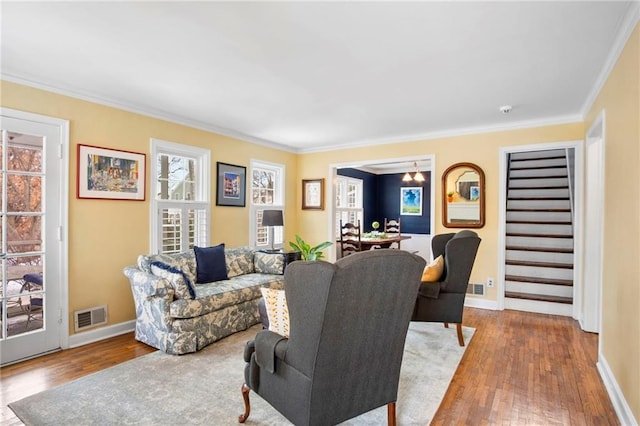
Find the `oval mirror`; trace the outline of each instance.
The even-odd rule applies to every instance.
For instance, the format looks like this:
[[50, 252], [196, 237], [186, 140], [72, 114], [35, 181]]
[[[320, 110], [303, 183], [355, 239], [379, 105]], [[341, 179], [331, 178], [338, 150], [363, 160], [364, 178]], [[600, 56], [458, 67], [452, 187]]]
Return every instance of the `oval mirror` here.
[[451, 228], [480, 228], [484, 226], [485, 197], [484, 184], [484, 174], [481, 168], [472, 163], [464, 162], [454, 164], [445, 170], [442, 177], [443, 203], [443, 226]]

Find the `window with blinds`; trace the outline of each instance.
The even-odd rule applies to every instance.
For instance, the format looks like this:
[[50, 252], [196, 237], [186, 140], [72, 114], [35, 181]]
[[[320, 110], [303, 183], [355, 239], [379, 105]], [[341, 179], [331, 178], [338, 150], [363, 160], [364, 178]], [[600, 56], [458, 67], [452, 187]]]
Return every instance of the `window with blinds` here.
[[209, 194], [210, 168], [210, 154], [209, 150], [152, 139], [152, 176], [154, 176], [152, 190], [155, 195], [152, 199], [152, 238], [152, 253], [175, 253], [187, 250], [197, 246], [207, 246], [209, 242], [210, 198]]

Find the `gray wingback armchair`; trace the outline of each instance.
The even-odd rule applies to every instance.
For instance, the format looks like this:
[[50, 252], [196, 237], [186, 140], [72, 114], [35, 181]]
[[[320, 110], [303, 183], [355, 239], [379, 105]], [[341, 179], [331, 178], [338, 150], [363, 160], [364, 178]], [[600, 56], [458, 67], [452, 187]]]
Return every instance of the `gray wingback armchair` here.
[[387, 404], [388, 423], [394, 426], [396, 417], [395, 410], [403, 351], [409, 323], [425, 263], [424, 259], [405, 251], [383, 249], [352, 254], [339, 260], [334, 264], [320, 261], [292, 263], [285, 271], [284, 283], [290, 319], [290, 335], [288, 339], [263, 329], [245, 346], [245, 383], [242, 389], [246, 411], [238, 420], [243, 423], [250, 414], [249, 391], [254, 391], [296, 425], [327, 425], [336, 424]]
[[444, 270], [439, 282], [425, 282], [421, 283], [419, 292], [411, 321], [430, 322], [443, 322], [447, 328], [448, 323], [456, 323], [459, 345], [464, 347], [464, 341], [462, 333], [462, 323], [464, 302], [470, 276], [481, 239], [472, 231], [464, 230], [457, 233], [442, 234], [432, 237], [432, 249], [434, 259], [442, 254], [444, 261]]

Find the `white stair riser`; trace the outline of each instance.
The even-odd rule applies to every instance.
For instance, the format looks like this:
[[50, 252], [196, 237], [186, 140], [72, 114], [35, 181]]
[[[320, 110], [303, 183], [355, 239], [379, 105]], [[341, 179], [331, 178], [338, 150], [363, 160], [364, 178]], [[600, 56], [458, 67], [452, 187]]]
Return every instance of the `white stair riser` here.
[[507, 223], [506, 228], [507, 233], [523, 233], [538, 234], [545, 235], [543, 234], [556, 235], [572, 235], [572, 225], [538, 224], [521, 224]]
[[505, 309], [510, 309], [531, 312], [546, 314], [565, 316], [571, 317], [573, 313], [573, 304], [566, 304], [546, 302], [509, 298], [505, 298]]
[[545, 222], [550, 221], [571, 221], [571, 212], [519, 212], [507, 212], [507, 222], [512, 221], [522, 220], [533, 221]]
[[514, 265], [505, 265], [505, 274], [510, 275], [524, 277], [532, 277], [537, 278], [548, 279], [573, 280], [573, 269], [539, 267]]
[[511, 163], [512, 169], [513, 170], [527, 167], [554, 166], [566, 166], [566, 158], [561, 158], [551, 159], [543, 158], [541, 159], [531, 159], [524, 161], [516, 161]]
[[506, 246], [518, 246], [531, 247], [560, 248], [569, 249], [573, 248], [573, 239], [569, 238], [554, 238], [532, 237], [524, 237], [506, 236]]
[[560, 197], [569, 198], [569, 189], [558, 188], [560, 189], [509, 189], [509, 198], [528, 197], [542, 198], [551, 197]]
[[550, 209], [570, 209], [570, 202], [567, 200], [507, 200], [507, 209]]
[[544, 252], [532, 251], [506, 250], [506, 259], [509, 260], [534, 261], [541, 262], [548, 262], [568, 264], [573, 264], [573, 253], [567, 253]]
[[508, 186], [510, 189], [515, 188], [538, 187], [545, 186], [564, 187], [568, 187], [568, 181], [567, 177], [562, 177], [558, 178], [550, 178], [528, 179], [516, 179], [510, 180]]
[[510, 281], [505, 281], [505, 291], [513, 292], [534, 294], [552, 296], [566, 297], [573, 298], [573, 287], [542, 284], [525, 283]]
[[508, 175], [512, 178], [529, 177], [533, 178], [538, 177], [567, 177], [567, 170], [562, 168], [550, 168], [548, 169], [520, 170], [511, 170]]
[[532, 151], [513, 153], [511, 154], [510, 158], [519, 160], [524, 159], [535, 159], [562, 156], [566, 155], [566, 149], [551, 149], [553, 150], [536, 151]]

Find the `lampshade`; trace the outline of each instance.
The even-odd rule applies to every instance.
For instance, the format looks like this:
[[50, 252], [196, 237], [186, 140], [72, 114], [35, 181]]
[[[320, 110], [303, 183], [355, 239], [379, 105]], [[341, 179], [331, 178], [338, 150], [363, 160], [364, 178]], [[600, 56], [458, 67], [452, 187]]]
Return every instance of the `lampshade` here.
[[402, 179], [405, 182], [409, 182], [413, 180], [417, 182], [424, 182], [425, 180], [424, 176], [422, 174], [418, 169], [417, 164], [417, 162], [414, 162], [415, 173], [413, 177], [411, 176], [409, 172], [405, 173], [405, 174]]
[[283, 226], [283, 215], [281, 210], [263, 210], [262, 225], [264, 226]]

